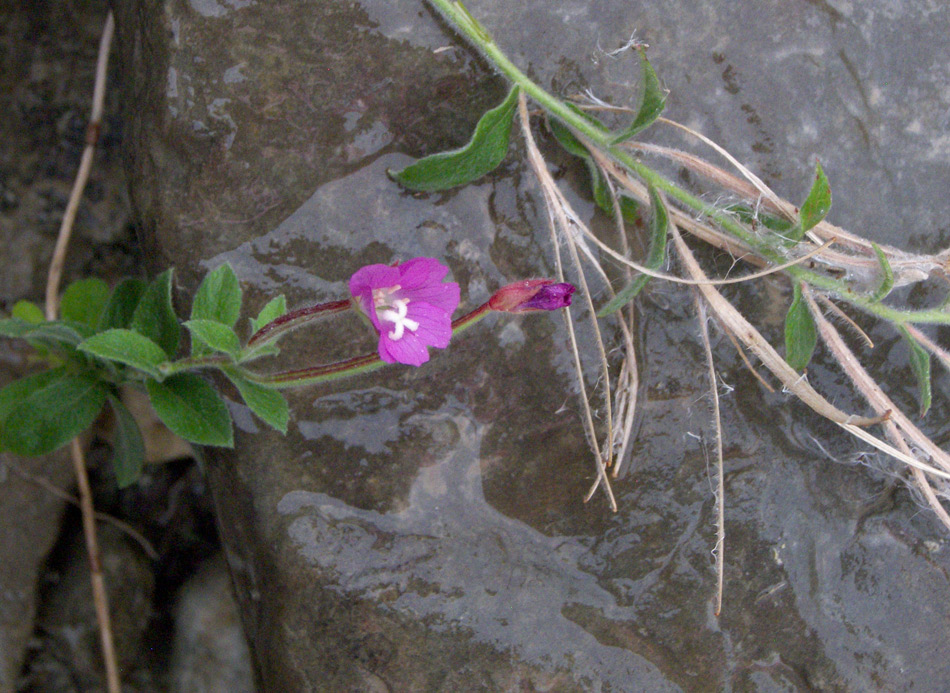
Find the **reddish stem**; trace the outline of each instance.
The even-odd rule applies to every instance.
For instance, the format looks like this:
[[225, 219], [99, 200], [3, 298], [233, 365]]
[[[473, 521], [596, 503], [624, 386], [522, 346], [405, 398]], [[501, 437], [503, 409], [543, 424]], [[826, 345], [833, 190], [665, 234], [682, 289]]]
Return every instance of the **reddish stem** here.
[[313, 316], [317, 315], [321, 317], [343, 311], [350, 308], [352, 304], [350, 298], [306, 307], [289, 312], [261, 327], [248, 341], [247, 346], [252, 346], [270, 336], [275, 336], [274, 332], [280, 332], [291, 328]]

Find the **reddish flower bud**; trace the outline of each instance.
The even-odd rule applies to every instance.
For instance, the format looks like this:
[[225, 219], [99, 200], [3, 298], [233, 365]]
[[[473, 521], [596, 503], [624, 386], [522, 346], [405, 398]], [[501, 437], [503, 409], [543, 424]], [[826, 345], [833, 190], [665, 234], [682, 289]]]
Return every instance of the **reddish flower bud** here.
[[571, 305], [571, 297], [575, 290], [573, 285], [566, 283], [556, 283], [549, 279], [531, 279], [514, 283], [501, 288], [490, 298], [488, 305], [491, 310], [510, 313], [518, 313], [542, 310], [556, 310]]

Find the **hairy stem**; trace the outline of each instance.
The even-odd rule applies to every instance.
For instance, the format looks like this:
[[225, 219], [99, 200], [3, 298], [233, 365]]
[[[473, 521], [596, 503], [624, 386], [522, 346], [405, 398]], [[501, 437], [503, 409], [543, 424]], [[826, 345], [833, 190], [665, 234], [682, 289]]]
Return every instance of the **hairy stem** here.
[[[510, 80], [516, 84], [549, 114], [564, 122], [587, 146], [597, 148], [621, 166], [683, 205], [708, 218], [774, 265], [782, 264], [784, 260], [782, 239], [757, 235], [727, 212], [718, 209], [668, 179], [642, 162], [626, 148], [615, 142], [615, 133], [581, 115], [534, 82], [509, 60], [482, 25], [456, 0], [428, 0], [449, 22]], [[783, 269], [792, 279], [805, 282], [818, 289], [835, 294], [862, 310], [879, 318], [897, 323], [934, 324], [950, 324], [950, 312], [940, 309], [910, 311], [891, 307], [857, 292], [844, 281], [795, 265]]]
[[[278, 388], [302, 387], [331, 381], [375, 371], [388, 364], [376, 354], [367, 354], [334, 363], [264, 375], [245, 370], [241, 373], [247, 378], [262, 385]], [[467, 329], [486, 316], [491, 310], [487, 303], [451, 323], [453, 336]]]

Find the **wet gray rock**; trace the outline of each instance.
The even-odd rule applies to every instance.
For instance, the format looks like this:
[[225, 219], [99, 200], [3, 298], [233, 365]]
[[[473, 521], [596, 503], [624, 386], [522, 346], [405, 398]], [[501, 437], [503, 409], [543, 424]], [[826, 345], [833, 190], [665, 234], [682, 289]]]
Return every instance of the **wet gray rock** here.
[[0, 605], [0, 690], [12, 690], [20, 670], [28, 644], [33, 632], [37, 585], [42, 565], [58, 534], [64, 501], [36, 482], [36, 477], [59, 487], [67, 486], [71, 480], [72, 469], [67, 452], [63, 452], [43, 457], [24, 459], [5, 454], [0, 457], [0, 527], [5, 528], [0, 533]]
[[190, 580], [182, 586], [178, 597], [175, 618], [175, 640], [169, 676], [169, 690], [179, 693], [199, 692], [204, 693], [254, 693], [254, 683], [249, 652], [226, 564], [221, 556], [208, 560]]
[[[7, 3], [0, 10], [0, 107], [6, 115], [0, 122], [0, 243], [8, 260], [0, 277], [0, 300], [6, 308], [18, 299], [42, 297], [48, 265], [83, 150], [92, 98], [97, 50], [107, 10], [105, 2], [84, 1], [67, 5], [53, 2]], [[112, 82], [107, 91], [106, 114], [90, 180], [79, 208], [64, 277], [67, 282], [90, 274], [111, 281], [131, 271], [134, 261], [126, 189], [119, 148], [117, 114], [118, 90]]]
[[[88, 690], [105, 686], [101, 660], [100, 639], [89, 573], [89, 565], [82, 534], [75, 534], [66, 552], [63, 572], [47, 575], [49, 583], [37, 617], [37, 628], [44, 642], [37, 656], [31, 663], [25, 681], [19, 685], [36, 690]], [[124, 676], [138, 668], [142, 641], [151, 614], [154, 580], [151, 563], [140, 547], [119, 530], [110, 525], [100, 524], [98, 530], [101, 564], [108, 595], [115, 652], [120, 674]]]
[[[18, 299], [42, 300], [48, 265], [82, 151], [92, 95], [97, 47], [107, 9], [103, 2], [34, 2], [4, 4], [0, 9], [0, 108], [5, 115], [0, 120], [0, 245], [4, 262], [0, 277], [0, 308], [5, 314]], [[41, 484], [68, 491], [73, 477], [67, 452], [41, 458], [19, 459], [4, 455], [0, 463], [0, 615], [0, 690], [12, 690], [33, 628], [36, 588], [42, 565], [58, 533], [65, 502]], [[71, 249], [65, 268], [65, 281], [95, 274], [109, 280], [130, 271], [134, 256], [115, 121], [119, 91], [112, 89], [107, 104], [107, 116], [89, 187], [80, 206]], [[31, 367], [26, 351], [7, 342], [0, 346], [0, 386], [25, 374]]]
[[[612, 515], [600, 495], [583, 505], [593, 472], [579, 420], [561, 321], [548, 315], [485, 321], [420, 369], [393, 367], [353, 381], [291, 395], [294, 419], [286, 439], [263, 429], [240, 404], [232, 407], [239, 430], [235, 452], [207, 451], [207, 468], [248, 637], [265, 690], [791, 690], [944, 689], [950, 680], [948, 645], [940, 636], [950, 618], [950, 555], [938, 524], [884, 474], [857, 463], [876, 461], [785, 396], [764, 394], [724, 340], [714, 348], [725, 383], [727, 540], [725, 612], [713, 617], [714, 502], [701, 437], [708, 428], [704, 365], [686, 293], [659, 285], [645, 299], [641, 328], [644, 363], [643, 424], [629, 472], [615, 484], [620, 511]], [[116, 5], [122, 57], [130, 186], [135, 212], [156, 268], [175, 263], [184, 300], [205, 271], [228, 259], [239, 271], [251, 313], [280, 291], [296, 306], [345, 295], [346, 278], [362, 264], [427, 255], [447, 261], [471, 308], [508, 280], [553, 273], [538, 193], [517, 157], [479, 184], [440, 195], [408, 196], [385, 177], [386, 168], [463, 141], [481, 111], [503, 93], [498, 82], [418, 2], [125, 2]], [[832, 220], [882, 240], [933, 251], [947, 243], [947, 66], [937, 51], [950, 26], [950, 11], [924, 2], [842, 4], [680, 3], [578, 2], [471, 5], [516, 62], [563, 94], [590, 87], [603, 98], [630, 99], [635, 63], [607, 55], [637, 30], [671, 92], [670, 114], [712, 135], [794, 200], [802, 196], [819, 153], [837, 194]], [[332, 329], [294, 336], [296, 364], [345, 353], [357, 321], [340, 318]], [[785, 288], [777, 279], [743, 295], [744, 306], [778, 335]], [[583, 214], [594, 216], [578, 172], [552, 152]], [[905, 357], [894, 350], [894, 385], [909, 395]], [[931, 432], [946, 440], [946, 399], [930, 415]], [[817, 363], [811, 377], [844, 399], [825, 363]], [[896, 340], [882, 333], [878, 367]], [[659, 130], [660, 141], [683, 142]]]

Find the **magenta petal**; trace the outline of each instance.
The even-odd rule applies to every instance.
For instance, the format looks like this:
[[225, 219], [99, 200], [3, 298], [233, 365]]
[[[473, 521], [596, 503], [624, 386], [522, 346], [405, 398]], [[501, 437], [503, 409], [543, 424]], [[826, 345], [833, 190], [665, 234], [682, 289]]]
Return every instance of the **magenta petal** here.
[[452, 336], [451, 315], [459, 304], [460, 290], [456, 282], [443, 282], [449, 268], [432, 258], [420, 257], [396, 266], [372, 265], [359, 269], [350, 279], [349, 286], [358, 306], [369, 318], [379, 334], [378, 352], [381, 359], [389, 363], [401, 363], [418, 366], [429, 360], [428, 347], [446, 348]]
[[381, 336], [379, 348], [380, 357], [390, 363], [397, 362], [418, 367], [429, 360], [429, 355], [425, 345], [413, 333], [406, 333], [400, 340], [392, 340], [386, 335]]
[[410, 307], [414, 301], [426, 303], [437, 308], [450, 315], [457, 309], [460, 299], [460, 289], [457, 283], [451, 282], [421, 288], [410, 291], [401, 291], [400, 295], [410, 300]]
[[400, 274], [398, 268], [380, 264], [374, 264], [363, 267], [353, 274], [349, 282], [350, 293], [357, 295], [367, 290], [371, 291], [375, 289], [394, 286], [399, 283]]
[[403, 289], [410, 290], [416, 289], [421, 287], [438, 286], [448, 273], [448, 267], [443, 265], [433, 258], [419, 257], [408, 261], [398, 266], [399, 276], [399, 284]]
[[408, 317], [419, 323], [419, 328], [413, 333], [416, 338], [426, 345], [442, 348], [447, 347], [452, 334], [451, 315], [437, 307], [423, 302], [414, 302], [409, 304]]

